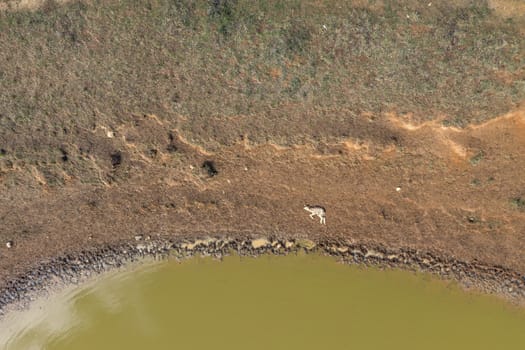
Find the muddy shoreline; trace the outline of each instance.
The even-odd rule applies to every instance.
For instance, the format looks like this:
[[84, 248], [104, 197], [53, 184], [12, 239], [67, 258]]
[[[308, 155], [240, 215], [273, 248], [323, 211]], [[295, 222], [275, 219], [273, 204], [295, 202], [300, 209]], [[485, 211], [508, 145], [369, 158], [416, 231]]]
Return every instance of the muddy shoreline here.
[[9, 311], [18, 310], [28, 307], [32, 301], [68, 286], [79, 284], [102, 273], [119, 268], [148, 257], [158, 259], [176, 258], [183, 259], [198, 255], [211, 256], [218, 259], [234, 253], [244, 256], [258, 256], [264, 254], [282, 255], [302, 251], [333, 256], [339, 258], [342, 263], [383, 268], [397, 268], [413, 271], [427, 272], [444, 279], [457, 281], [465, 289], [499, 296], [515, 304], [523, 305], [525, 301], [525, 276], [502, 266], [490, 266], [477, 261], [467, 262], [429, 252], [423, 252], [412, 249], [388, 249], [378, 245], [351, 243], [328, 239], [315, 242], [309, 239], [264, 237], [210, 237], [199, 239], [153, 239], [149, 237], [135, 236], [133, 240], [115, 245], [100, 247], [74, 254], [61, 256], [47, 261], [19, 276], [8, 281], [0, 291], [0, 318], [4, 317]]

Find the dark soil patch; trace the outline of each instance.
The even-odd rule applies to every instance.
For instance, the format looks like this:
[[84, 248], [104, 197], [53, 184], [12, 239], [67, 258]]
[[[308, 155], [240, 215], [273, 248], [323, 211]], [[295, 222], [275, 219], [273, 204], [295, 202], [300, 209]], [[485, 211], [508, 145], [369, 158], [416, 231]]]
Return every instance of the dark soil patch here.
[[218, 171], [214, 162], [215, 161], [210, 161], [208, 160], [203, 162], [202, 167], [207, 173], [210, 177], [213, 177], [217, 175], [218, 173]]
[[111, 155], [111, 165], [115, 168], [121, 165], [122, 163], [123, 157], [121, 152], [119, 151], [112, 154]]

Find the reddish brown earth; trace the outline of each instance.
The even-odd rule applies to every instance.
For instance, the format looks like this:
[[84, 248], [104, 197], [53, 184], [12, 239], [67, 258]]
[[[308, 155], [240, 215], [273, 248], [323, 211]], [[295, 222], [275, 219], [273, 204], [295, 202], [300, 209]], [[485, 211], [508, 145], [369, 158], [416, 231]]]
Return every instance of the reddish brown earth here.
[[[370, 127], [362, 141], [348, 140], [339, 143], [282, 147], [271, 144], [252, 144], [248, 136], [234, 145], [207, 151], [186, 141], [171, 124], [160, 116], [147, 115], [134, 117], [134, 121], [120, 125], [111, 136], [101, 128], [92, 129], [92, 136], [121, 150], [120, 164], [109, 164], [100, 170], [104, 185], [79, 184], [75, 179], [69, 179], [63, 187], [49, 187], [35, 168], [33, 172], [14, 166], [2, 169], [4, 181], [14, 174], [34, 183], [24, 191], [6, 190], [0, 198], [1, 240], [14, 240], [13, 248], [0, 247], [0, 284], [49, 258], [93, 247], [130, 240], [137, 234], [170, 237], [179, 235], [212, 236], [241, 234], [340, 238], [348, 241], [380, 244], [390, 248], [409, 247], [454, 257], [464, 261], [478, 260], [490, 265], [501, 265], [525, 274], [525, 211], [521, 201], [525, 196], [525, 107], [483, 123], [460, 129], [442, 126], [439, 121], [415, 123], [409, 115], [386, 114], [378, 116], [363, 113], [361, 121]], [[309, 218], [302, 206], [306, 203], [323, 205], [327, 210], [327, 226]], [[144, 148], [148, 137], [172, 134], [156, 144], [156, 151]], [[211, 160], [218, 174], [213, 176], [201, 164]], [[118, 180], [124, 173], [127, 180]]]

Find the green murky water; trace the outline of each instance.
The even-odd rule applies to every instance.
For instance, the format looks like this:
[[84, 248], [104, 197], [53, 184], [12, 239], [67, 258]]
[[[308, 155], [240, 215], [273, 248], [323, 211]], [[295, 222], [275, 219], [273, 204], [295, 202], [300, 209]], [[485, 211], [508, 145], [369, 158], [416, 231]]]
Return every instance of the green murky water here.
[[465, 293], [449, 282], [438, 281], [426, 275], [397, 271], [381, 271], [341, 265], [326, 257], [306, 255], [283, 257], [268, 256], [257, 258], [228, 257], [221, 263], [210, 259], [196, 258], [183, 263], [167, 262], [135, 268], [131, 271], [108, 276], [82, 289], [68, 292], [31, 311], [30, 321], [13, 320], [3, 330], [8, 349], [233, 349], [496, 349], [525, 348], [525, 313], [493, 298]]

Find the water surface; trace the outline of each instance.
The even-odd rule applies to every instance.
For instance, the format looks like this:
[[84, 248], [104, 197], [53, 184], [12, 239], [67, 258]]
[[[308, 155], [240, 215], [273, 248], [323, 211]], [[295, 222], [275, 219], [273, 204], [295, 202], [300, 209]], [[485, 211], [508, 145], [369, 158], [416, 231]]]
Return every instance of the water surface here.
[[58, 296], [31, 311], [30, 321], [20, 316], [3, 329], [3, 337], [9, 336], [7, 349], [68, 349], [371, 349], [508, 349], [525, 347], [525, 313], [494, 298], [462, 292], [454, 283], [437, 280], [426, 275], [400, 271], [381, 271], [337, 264], [332, 258], [310, 255], [290, 255], [285, 257], [265, 256], [256, 259], [236, 256], [228, 257], [221, 262], [206, 258], [196, 258], [181, 263], [170, 261], [143, 266], [104, 277], [94, 283]]

